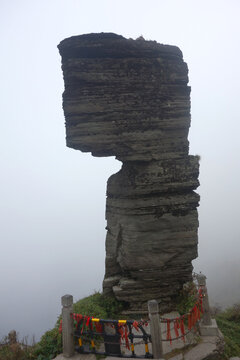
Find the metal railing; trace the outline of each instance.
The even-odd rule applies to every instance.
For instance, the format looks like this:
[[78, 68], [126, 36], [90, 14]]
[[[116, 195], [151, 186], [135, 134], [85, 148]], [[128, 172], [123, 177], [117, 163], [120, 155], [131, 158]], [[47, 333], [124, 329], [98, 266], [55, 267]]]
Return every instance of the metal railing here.
[[[78, 344], [75, 348], [76, 351], [80, 353], [92, 353], [102, 355], [128, 358], [132, 358], [136, 357], [135, 346], [140, 344], [144, 344], [145, 350], [145, 355], [137, 355], [141, 358], [153, 358], [153, 355], [149, 351], [149, 344], [151, 341], [151, 335], [147, 333], [143, 326], [147, 325], [143, 322], [139, 322], [131, 320], [108, 320], [85, 317], [78, 314], [73, 314], [73, 318], [76, 322], [76, 329], [74, 332], [74, 337], [77, 338]], [[104, 350], [99, 347], [102, 338], [104, 345]], [[123, 348], [129, 349], [129, 354], [126, 354]]]
[[[150, 335], [144, 328], [147, 323], [142, 321], [126, 320], [110, 320], [100, 319], [73, 313], [73, 299], [72, 295], [66, 295], [62, 297], [62, 325], [63, 355], [68, 358], [74, 355], [75, 351], [85, 354], [91, 353], [110, 356], [129, 358], [139, 357], [140, 358], [150, 358], [159, 359], [163, 358], [163, 354], [162, 341], [172, 341], [181, 338], [185, 341], [185, 336], [189, 332], [195, 329], [195, 324], [202, 318], [201, 322], [204, 326], [208, 326], [212, 323], [206, 285], [206, 277], [202, 274], [196, 274], [195, 277], [198, 283], [199, 292], [198, 293], [198, 298], [193, 308], [186, 314], [174, 319], [168, 319], [160, 317], [158, 304], [156, 300], [152, 300], [148, 301], [148, 310], [150, 329]], [[167, 323], [166, 339], [162, 339], [160, 323]], [[136, 354], [135, 347], [140, 344], [144, 345], [145, 355]], [[175, 336], [171, 335], [170, 323], [173, 323], [173, 327]], [[151, 343], [152, 353], [149, 350], [149, 343]], [[100, 347], [101, 339], [104, 346]], [[187, 326], [188, 331], [185, 331], [184, 326]]]

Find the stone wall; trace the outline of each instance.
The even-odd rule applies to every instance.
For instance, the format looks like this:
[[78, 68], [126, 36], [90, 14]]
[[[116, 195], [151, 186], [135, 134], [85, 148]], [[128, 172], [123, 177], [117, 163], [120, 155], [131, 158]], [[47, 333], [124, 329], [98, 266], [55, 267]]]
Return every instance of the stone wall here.
[[193, 190], [199, 186], [198, 178], [199, 170], [198, 157], [189, 155], [188, 133], [190, 124], [190, 88], [188, 84], [188, 69], [183, 60], [181, 51], [175, 46], [164, 45], [151, 41], [126, 39], [121, 36], [109, 33], [76, 36], [64, 40], [58, 45], [61, 56], [65, 87], [63, 95], [63, 106], [66, 122], [66, 136], [67, 146], [86, 152], [90, 152], [95, 156], [116, 156], [123, 164], [121, 170], [109, 178], [107, 188], [107, 200], [106, 211], [107, 227], [106, 250], [106, 267], [103, 289], [105, 294], [113, 294], [117, 299], [129, 302], [129, 312], [145, 311], [147, 299], [158, 299], [161, 311], [170, 310], [174, 305], [175, 298], [184, 283], [192, 279], [192, 260], [197, 257], [197, 240], [198, 218], [197, 209], [199, 197]]

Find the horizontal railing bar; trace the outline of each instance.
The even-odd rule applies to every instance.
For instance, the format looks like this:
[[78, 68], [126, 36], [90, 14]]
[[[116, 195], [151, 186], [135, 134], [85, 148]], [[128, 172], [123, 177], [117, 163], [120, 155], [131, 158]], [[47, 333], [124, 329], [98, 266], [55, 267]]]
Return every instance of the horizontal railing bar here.
[[123, 354], [119, 355], [113, 353], [107, 352], [109, 353], [104, 352], [88, 350], [83, 349], [83, 347], [76, 346], [75, 349], [78, 352], [84, 354], [94, 354], [108, 356], [123, 358], [143, 358], [141, 359], [148, 358], [153, 358], [153, 356], [152, 354], [144, 355], [138, 355], [134, 354], [134, 355], [131, 354], [127, 355]]
[[[83, 335], [89, 335], [104, 336], [105, 334], [106, 333], [90, 332], [92, 333], [85, 331], [87, 332], [83, 331], [82, 333], [76, 333], [75, 331], [74, 336], [77, 337], [81, 337]], [[150, 338], [150, 334], [142, 335], [140, 335], [128, 334], [128, 338], [134, 338], [132, 339], [136, 338], [140, 338], [142, 339], [146, 337], [146, 335], [149, 339]], [[114, 337], [117, 335], [115, 334], [108, 334], [109, 337]]]

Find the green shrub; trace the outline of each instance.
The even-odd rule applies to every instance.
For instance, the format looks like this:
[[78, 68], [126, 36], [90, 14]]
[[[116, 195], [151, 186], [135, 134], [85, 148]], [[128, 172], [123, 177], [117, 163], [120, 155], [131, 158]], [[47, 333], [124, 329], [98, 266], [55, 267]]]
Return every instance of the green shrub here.
[[224, 336], [225, 344], [224, 354], [226, 359], [230, 358], [228, 357], [239, 356], [240, 354], [240, 335], [239, 337], [240, 331], [240, 306], [239, 304], [232, 307], [231, 307], [222, 312], [216, 317], [217, 323]]
[[232, 321], [239, 324], [240, 326], [240, 304], [236, 304], [231, 307], [227, 309], [223, 312], [220, 315], [220, 317], [230, 321]]
[[32, 346], [28, 346], [22, 345], [18, 343], [10, 345], [11, 344], [5, 343], [7, 344], [2, 344], [0, 347], [0, 360], [30, 360], [35, 359], [35, 357], [33, 353], [33, 348]]
[[41, 338], [40, 342], [39, 342], [35, 345], [34, 354], [35, 358], [38, 360], [50, 360], [54, 358], [58, 354], [62, 352], [62, 337], [57, 326], [51, 330], [47, 331]]
[[26, 360], [33, 359], [33, 357], [31, 357], [30, 353], [22, 349], [21, 348], [18, 344], [14, 345], [4, 345], [0, 347], [0, 360]]
[[225, 344], [224, 349], [224, 353], [225, 359], [229, 359], [230, 357], [239, 356], [240, 352], [240, 347], [236, 345], [236, 343], [232, 339], [225, 335], [224, 338]]
[[94, 294], [84, 298], [78, 301], [74, 304], [73, 309], [75, 313], [80, 313], [80, 314], [94, 317], [103, 319], [118, 318], [120, 314], [124, 307], [123, 303], [118, 302], [115, 298], [106, 296], [98, 292], [94, 293]]
[[192, 282], [187, 282], [189, 283], [184, 284], [183, 288], [180, 293], [176, 300], [176, 308], [180, 315], [183, 315], [189, 312], [189, 310], [191, 310], [195, 304], [197, 300], [197, 296], [198, 296], [196, 285]]

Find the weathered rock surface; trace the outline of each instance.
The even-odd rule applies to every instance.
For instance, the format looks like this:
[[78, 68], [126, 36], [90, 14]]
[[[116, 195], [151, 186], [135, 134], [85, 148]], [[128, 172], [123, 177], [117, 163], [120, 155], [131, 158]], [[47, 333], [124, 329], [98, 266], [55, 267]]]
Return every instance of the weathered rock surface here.
[[106, 213], [107, 225], [106, 254], [106, 269], [103, 287], [105, 293], [113, 293], [117, 299], [128, 302], [130, 311], [144, 311], [148, 299], [158, 299], [162, 311], [172, 309], [175, 298], [184, 283], [192, 279], [192, 267], [191, 262], [197, 255], [197, 238], [198, 220], [197, 209], [199, 197], [193, 190], [198, 187], [198, 157], [188, 155], [188, 134], [190, 123], [190, 89], [187, 85], [188, 81], [188, 67], [183, 61], [181, 52], [176, 46], [163, 45], [150, 41], [126, 39], [116, 34], [101, 33], [76, 36], [64, 40], [59, 44], [65, 85], [63, 97], [63, 105], [66, 121], [66, 136], [67, 146], [86, 152], [91, 152], [95, 156], [114, 156], [123, 162], [122, 169], [108, 179]]

